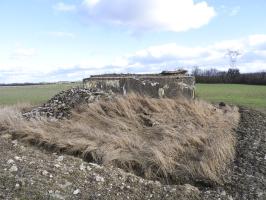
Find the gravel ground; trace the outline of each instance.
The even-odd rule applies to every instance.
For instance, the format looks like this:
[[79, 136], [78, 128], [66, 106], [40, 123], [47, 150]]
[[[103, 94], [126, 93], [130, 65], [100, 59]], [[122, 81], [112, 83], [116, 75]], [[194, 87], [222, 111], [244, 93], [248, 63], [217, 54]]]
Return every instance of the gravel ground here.
[[60, 155], [36, 148], [25, 144], [13, 139], [11, 135], [7, 133], [0, 133], [0, 199], [177, 199], [181, 200], [186, 199], [197, 199], [212, 200], [266, 200], [266, 113], [241, 108], [241, 121], [236, 133], [238, 140], [236, 150], [236, 158], [232, 165], [230, 175], [224, 178], [229, 181], [223, 186], [215, 188], [210, 188], [202, 187], [199, 189], [190, 185], [175, 186], [163, 185], [159, 182], [149, 181], [125, 172], [119, 169], [108, 166], [103, 167], [95, 164], [85, 162], [81, 159], [66, 155]]
[[163, 185], [159, 182], [149, 181], [123, 171], [119, 169], [108, 166], [103, 167], [92, 163], [88, 163], [78, 158], [66, 155], [59, 155], [24, 144], [16, 140], [12, 140], [11, 135], [7, 134], [0, 134], [0, 199], [10, 200], [17, 199], [25, 200], [28, 199], [89, 199], [119, 200], [132, 199], [174, 199], [187, 200], [198, 199], [199, 191], [197, 188], [187, 184], [181, 186], [171, 185]]
[[242, 108], [240, 109], [241, 115], [241, 120], [239, 126], [237, 130], [237, 137], [236, 158], [232, 166], [232, 171], [230, 175], [231, 176], [226, 179], [230, 180], [222, 187], [216, 188], [215, 190], [211, 190], [205, 189], [202, 195], [203, 199], [217, 200], [218, 199], [225, 200], [223, 199], [250, 200], [266, 200], [266, 114], [258, 111]]

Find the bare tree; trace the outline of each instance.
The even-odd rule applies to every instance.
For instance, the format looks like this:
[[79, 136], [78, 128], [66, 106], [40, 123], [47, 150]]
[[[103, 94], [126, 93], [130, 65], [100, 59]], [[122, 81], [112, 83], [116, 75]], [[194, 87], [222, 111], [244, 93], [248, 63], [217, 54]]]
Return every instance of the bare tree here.
[[197, 76], [202, 75], [202, 71], [198, 66], [194, 66], [191, 73], [193, 76]]

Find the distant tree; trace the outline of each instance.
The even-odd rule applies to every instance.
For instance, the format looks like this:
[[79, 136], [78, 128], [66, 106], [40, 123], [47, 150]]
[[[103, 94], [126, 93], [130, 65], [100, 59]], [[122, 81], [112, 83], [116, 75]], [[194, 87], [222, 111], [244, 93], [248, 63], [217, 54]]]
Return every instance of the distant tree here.
[[235, 83], [238, 82], [238, 79], [240, 75], [240, 73], [239, 69], [233, 68], [229, 68], [227, 74], [228, 81], [231, 82]]
[[216, 76], [219, 72], [217, 69], [213, 68], [212, 67], [209, 71], [209, 76]]
[[202, 74], [202, 70], [197, 66], [194, 66], [191, 73], [193, 76], [200, 76]]
[[195, 77], [197, 83], [228, 83], [247, 84], [262, 85], [266, 85], [266, 72], [246, 73], [241, 74], [238, 68], [229, 68], [228, 71], [220, 71], [216, 69], [212, 68], [207, 70], [203, 70], [198, 67], [194, 67], [192, 71], [192, 73]]

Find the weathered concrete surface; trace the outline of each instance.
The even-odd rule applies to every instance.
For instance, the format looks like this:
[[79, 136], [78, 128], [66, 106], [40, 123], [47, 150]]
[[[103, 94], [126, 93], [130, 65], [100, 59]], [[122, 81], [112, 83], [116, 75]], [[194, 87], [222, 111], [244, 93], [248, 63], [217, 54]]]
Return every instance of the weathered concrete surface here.
[[117, 74], [93, 76], [89, 78], [83, 80], [84, 88], [91, 89], [107, 91], [111, 91], [114, 93], [123, 94], [125, 95], [131, 92], [149, 96], [156, 98], [161, 98], [166, 97], [171, 98], [175, 97], [182, 96], [189, 98], [194, 98], [195, 92], [195, 77], [182, 74], [175, 74], [173, 73], [169, 75], [159, 74]]

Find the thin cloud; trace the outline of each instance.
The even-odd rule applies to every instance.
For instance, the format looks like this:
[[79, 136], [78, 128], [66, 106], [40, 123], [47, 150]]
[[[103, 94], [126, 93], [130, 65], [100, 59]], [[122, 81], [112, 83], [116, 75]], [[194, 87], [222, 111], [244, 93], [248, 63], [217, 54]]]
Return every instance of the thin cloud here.
[[216, 15], [215, 9], [207, 4], [205, 1], [197, 2], [197, 3], [192, 0], [144, 0], [146, 1], [140, 0], [115, 0], [111, 1], [103, 0], [84, 0], [82, 6], [83, 10], [86, 14], [89, 21], [93, 23], [104, 23], [126, 27], [139, 31], [147, 30], [158, 31], [170, 31], [177, 32], [190, 30], [199, 28], [209, 23], [212, 18]]
[[31, 57], [33, 57], [36, 53], [36, 49], [34, 48], [18, 48], [16, 49], [15, 49], [13, 53], [10, 56], [11, 59], [25, 59]]
[[77, 6], [73, 4], [68, 4], [61, 2], [58, 3], [53, 6], [53, 8], [54, 10], [64, 12], [72, 12], [77, 10]]
[[241, 9], [241, 8], [240, 6], [228, 7], [230, 6], [221, 5], [218, 10], [220, 14], [221, 13], [224, 14], [224, 15], [232, 17], [236, 16], [240, 13]]
[[266, 35], [251, 35], [251, 36], [235, 40], [220, 41], [211, 45], [199, 47], [192, 47], [182, 46], [175, 43], [154, 46], [144, 49], [138, 51], [129, 55], [123, 56], [118, 59], [121, 62], [114, 62], [114, 66], [120, 67], [122, 69], [128, 69], [136, 71], [145, 69], [148, 72], [158, 72], [164, 69], [174, 69], [180, 67], [191, 68], [196, 65], [202, 66], [206, 68], [214, 67], [222, 70], [229, 67], [229, 58], [226, 56], [228, 49], [235, 50], [239, 50], [241, 54], [238, 59], [237, 65], [242, 72], [250, 72], [266, 70]]
[[69, 32], [55, 31], [50, 31], [52, 32], [47, 32], [48, 35], [55, 37], [67, 37], [74, 38], [75, 36], [73, 33]]
[[234, 16], [238, 15], [238, 14], [240, 11], [240, 6], [235, 6], [237, 7], [232, 8], [229, 14], [229, 16]]

